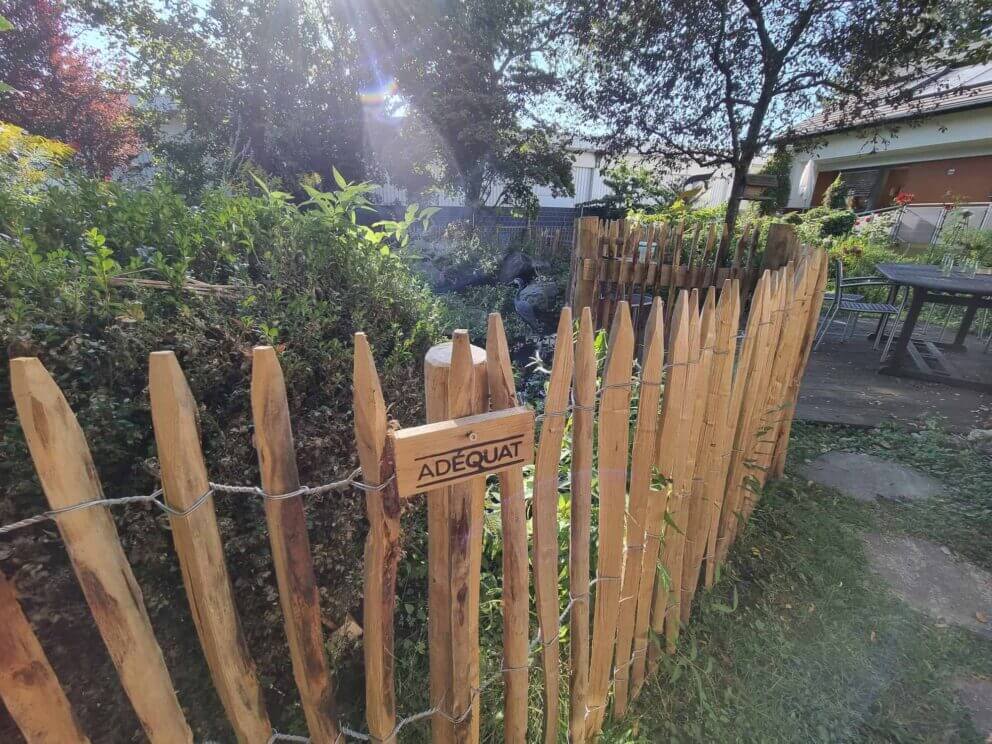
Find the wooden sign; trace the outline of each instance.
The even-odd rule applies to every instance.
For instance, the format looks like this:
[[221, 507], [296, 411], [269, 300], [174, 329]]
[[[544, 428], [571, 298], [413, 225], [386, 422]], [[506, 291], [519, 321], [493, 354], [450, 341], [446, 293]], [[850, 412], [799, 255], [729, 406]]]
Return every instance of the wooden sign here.
[[409, 497], [421, 492], [455, 484], [477, 476], [494, 473], [533, 462], [534, 412], [525, 406], [508, 409], [399, 430], [393, 433], [398, 494], [402, 497]]

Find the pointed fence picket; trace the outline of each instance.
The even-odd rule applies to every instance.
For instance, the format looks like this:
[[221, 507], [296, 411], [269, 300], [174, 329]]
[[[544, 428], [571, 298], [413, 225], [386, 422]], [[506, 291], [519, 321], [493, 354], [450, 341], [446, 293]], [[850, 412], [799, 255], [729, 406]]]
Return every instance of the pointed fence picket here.
[[[214, 493], [250, 493], [263, 499], [293, 672], [311, 742], [399, 742], [405, 726], [430, 721], [433, 742], [480, 742], [483, 689], [503, 682], [503, 739], [509, 744], [559, 741], [563, 722], [572, 743], [595, 740], [610, 708], [615, 719], [624, 716], [662, 655], [675, 649], [701, 584], [711, 587], [771, 474], [781, 473], [799, 384], [807, 363], [827, 275], [826, 256], [818, 251], [774, 247], [790, 261], [755, 278], [753, 292], [745, 290], [755, 259], [756, 231], [746, 231], [733, 246], [712, 226], [597, 224], [596, 233], [578, 230], [580, 256], [596, 254], [611, 262], [602, 291], [582, 306], [576, 333], [569, 307], [561, 315], [533, 465], [531, 580], [524, 469], [532, 454], [532, 415], [519, 407], [502, 319], [490, 315], [486, 350], [471, 346], [466, 331], [431, 349], [425, 359], [425, 392], [430, 433], [471, 426], [499, 439], [512, 419], [526, 428], [527, 456], [498, 472], [502, 544], [502, 660], [497, 674], [481, 679], [479, 622], [485, 471], [428, 490], [428, 565], [429, 709], [397, 719], [393, 624], [403, 499], [418, 489], [401, 490], [398, 446], [421, 434], [389, 421], [370, 343], [361, 332], [355, 335], [354, 398], [356, 450], [362, 473], [322, 487], [299, 486], [288, 396], [275, 349], [254, 349], [251, 397], [262, 487], [211, 485], [201, 449], [194, 400], [174, 353], [158, 352], [150, 357], [150, 398], [165, 495], [105, 500], [82, 430], [56, 384], [36, 358], [13, 359], [11, 381], [19, 418], [52, 512], [3, 528], [0, 533], [55, 519], [95, 621], [149, 739], [155, 743], [193, 741], [107, 506], [151, 500], [167, 513], [193, 619], [213, 681], [238, 742], [301, 741], [272, 731], [258, 678], [242, 634], [213, 505]], [[335, 705], [335, 676], [326, 656], [304, 507], [308, 493], [351, 490], [365, 499], [369, 525], [365, 556], [363, 600], [366, 734], [341, 723]], [[87, 741], [7, 578], [0, 578], [0, 694], [29, 743]], [[571, 431], [568, 556], [559, 553], [562, 443]], [[542, 682], [542, 730], [528, 732], [529, 684]], [[561, 624], [568, 622], [568, 711], [561, 711]], [[594, 313], [612, 323], [600, 379]], [[751, 306], [741, 335], [739, 318], [749, 296]], [[634, 365], [637, 334], [644, 338], [638, 366]], [[531, 628], [530, 581], [537, 620]], [[592, 581], [590, 555], [598, 556]], [[568, 593], [559, 587], [567, 570]]]

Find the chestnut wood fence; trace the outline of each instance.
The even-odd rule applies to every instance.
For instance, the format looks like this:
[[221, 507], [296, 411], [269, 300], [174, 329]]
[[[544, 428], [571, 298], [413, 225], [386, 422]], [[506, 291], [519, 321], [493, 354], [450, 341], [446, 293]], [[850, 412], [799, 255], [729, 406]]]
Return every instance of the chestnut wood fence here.
[[[394, 693], [393, 621], [401, 530], [395, 447], [398, 423], [389, 420], [368, 339], [356, 333], [354, 365], [355, 436], [361, 475], [317, 487], [299, 486], [285, 386], [276, 354], [269, 346], [254, 349], [251, 390], [261, 487], [212, 484], [202, 455], [194, 401], [175, 355], [160, 351], [150, 357], [150, 395], [164, 491], [145, 496], [105, 500], [83, 433], [60, 390], [37, 358], [12, 360], [12, 384], [18, 414], [51, 511], [0, 529], [4, 533], [50, 519], [56, 521], [90, 610], [149, 741], [193, 741], [113, 520], [104, 506], [148, 500], [167, 512], [191, 610], [204, 655], [236, 739], [245, 744], [279, 742], [400, 741], [407, 726], [429, 726], [433, 742], [479, 742], [481, 718], [497, 714], [481, 707], [481, 690], [502, 683], [505, 742], [593, 740], [608, 715], [622, 717], [665, 652], [673, 653], [699, 587], [710, 587], [768, 478], [782, 474], [794, 407], [821, 305], [828, 267], [823, 252], [803, 251], [797, 260], [758, 278], [743, 328], [741, 276], [725, 276], [720, 286], [682, 291], [673, 300], [667, 334], [663, 302], [656, 295], [644, 316], [644, 350], [635, 366], [635, 321], [626, 299], [617, 299], [602, 370], [595, 356], [593, 308], [583, 307], [576, 328], [569, 307], [561, 313], [534, 463], [529, 545], [523, 464], [498, 473], [502, 533], [502, 665], [495, 677], [480, 678], [479, 602], [485, 474], [428, 492], [429, 569], [428, 606], [430, 708], [419, 712], [401, 711]], [[264, 502], [292, 665], [309, 731], [283, 735], [272, 731], [259, 679], [241, 632], [214, 509], [214, 494], [257, 494]], [[369, 525], [364, 572], [365, 725], [351, 729], [336, 716], [334, 672], [327, 661], [302, 499], [329, 490], [356, 492], [366, 501]], [[0, 693], [28, 742], [88, 742], [8, 581], [0, 576]], [[518, 406], [502, 319], [490, 315], [486, 349], [472, 347], [464, 330], [425, 357], [427, 417], [435, 423]], [[571, 522], [567, 556], [559, 553], [558, 518], [562, 440], [571, 420]], [[528, 727], [528, 689], [539, 681], [543, 690], [543, 723]], [[568, 624], [569, 677], [563, 680], [559, 631]], [[592, 567], [590, 537], [594, 513], [598, 520], [596, 562]], [[568, 589], [558, 584], [567, 565]]]
[[607, 221], [592, 216], [577, 220], [570, 275], [570, 304], [577, 311], [591, 306], [595, 328], [611, 328], [618, 302], [625, 301], [630, 307], [636, 336], [640, 337], [653, 297], [660, 297], [667, 302], [669, 323], [676, 293], [683, 289], [721, 287], [727, 279], [738, 279], [746, 305], [763, 270], [780, 268], [798, 256], [799, 243], [793, 227], [787, 224], [770, 224], [763, 248], [759, 248], [761, 228], [758, 224], [745, 224], [739, 236], [729, 236], [723, 223], [697, 224], [655, 222], [642, 224], [621, 220]]

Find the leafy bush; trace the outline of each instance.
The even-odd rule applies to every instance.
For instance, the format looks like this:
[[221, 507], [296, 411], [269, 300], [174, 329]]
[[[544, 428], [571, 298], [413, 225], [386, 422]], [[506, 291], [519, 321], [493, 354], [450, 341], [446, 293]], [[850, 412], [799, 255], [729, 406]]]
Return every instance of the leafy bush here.
[[894, 250], [886, 244], [873, 241], [861, 235], [850, 235], [834, 243], [830, 248], [829, 253], [831, 260], [840, 258], [843, 262], [845, 274], [852, 276], [870, 276], [876, 273], [875, 266], [880, 263], [891, 263], [906, 262], [910, 260], [903, 254]]
[[791, 190], [791, 171], [793, 163], [793, 156], [790, 150], [784, 146], [779, 146], [761, 169], [760, 173], [777, 176], [777, 183], [775, 188], [770, 194], [770, 199], [759, 203], [759, 210], [762, 215], [769, 216], [786, 208]]
[[828, 186], [824, 193], [820, 204], [825, 208], [835, 210], [843, 210], [848, 208], [847, 199], [848, 190], [843, 181], [842, 177], [839, 173], [834, 181]]
[[823, 238], [827, 238], [846, 235], [850, 233], [854, 226], [856, 219], [855, 212], [845, 209], [837, 210], [826, 207], [817, 207], [802, 213], [797, 229], [803, 241], [813, 244], [821, 244]]
[[[258, 484], [249, 399], [252, 344], [277, 343], [286, 379], [301, 477], [304, 483], [324, 483], [355, 467], [350, 390], [352, 333], [364, 329], [372, 342], [391, 414], [407, 425], [422, 421], [421, 359], [428, 346], [440, 337], [441, 307], [393, 249], [412, 221], [369, 227], [357, 223], [369, 187], [341, 182], [336, 192], [310, 191], [307, 203], [296, 207], [285, 194], [261, 185], [255, 194], [209, 191], [198, 205], [189, 205], [165, 182], [143, 191], [82, 179], [54, 187], [32, 199], [0, 199], [0, 337], [10, 356], [38, 355], [57, 381], [83, 426], [108, 497], [150, 492], [155, 487], [156, 453], [147, 398], [148, 352], [170, 348], [178, 355], [198, 404], [204, 454], [212, 481]], [[93, 741], [144, 740], [84, 605], [55, 530], [38, 527], [18, 533], [0, 558], [8, 576], [15, 575], [29, 612], [45, 619], [38, 631]], [[131, 506], [113, 513], [181, 699], [198, 738], [228, 740], [230, 736], [203, 662], [167, 529], [156, 511]], [[283, 730], [305, 729], [293, 685], [261, 502], [248, 497], [222, 496], [215, 499], [229, 568], [249, 646], [259, 668], [274, 725]], [[308, 502], [307, 516], [325, 624], [332, 630], [360, 607], [364, 504], [360, 496], [335, 494]], [[0, 523], [40, 512], [45, 506], [12, 405], [8, 365], [0, 365]], [[346, 717], [359, 721], [349, 690], [362, 688], [356, 676], [361, 651], [345, 645], [337, 662]], [[197, 295], [184, 288], [188, 277], [234, 287], [217, 294]], [[167, 287], [156, 290], [119, 284], [126, 277], [165, 280]]]
[[881, 244], [892, 244], [892, 232], [899, 215], [897, 211], [880, 212], [857, 218], [854, 227], [854, 231], [865, 240]]
[[979, 264], [983, 266], [992, 265], [992, 230], [969, 227], [968, 222], [968, 215], [958, 212], [948, 217], [943, 227], [936, 247], [941, 253], [953, 251], [978, 260]]

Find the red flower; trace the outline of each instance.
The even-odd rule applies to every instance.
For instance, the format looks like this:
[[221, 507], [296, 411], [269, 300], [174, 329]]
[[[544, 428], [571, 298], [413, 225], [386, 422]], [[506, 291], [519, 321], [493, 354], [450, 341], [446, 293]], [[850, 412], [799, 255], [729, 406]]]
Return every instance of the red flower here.
[[911, 203], [914, 199], [915, 195], [911, 193], [900, 190], [894, 198], [894, 202], [900, 206], [904, 206]]

